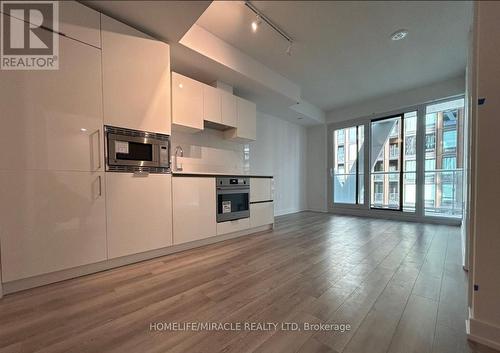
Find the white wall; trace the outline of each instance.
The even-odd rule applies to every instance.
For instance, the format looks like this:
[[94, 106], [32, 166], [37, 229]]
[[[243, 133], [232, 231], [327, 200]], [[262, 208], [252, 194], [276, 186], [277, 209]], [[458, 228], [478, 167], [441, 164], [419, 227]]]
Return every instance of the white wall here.
[[474, 175], [472, 188], [474, 200], [471, 205], [473, 231], [471, 235], [472, 260], [470, 264], [473, 278], [472, 283], [478, 285], [478, 291], [473, 291], [470, 324], [470, 338], [500, 349], [500, 220], [499, 213], [500, 185], [499, 181], [500, 171], [500, 156], [498, 152], [498, 133], [500, 129], [500, 121], [499, 117], [500, 107], [500, 67], [499, 63], [500, 50], [500, 2], [477, 2], [475, 5], [477, 10], [476, 35], [477, 60], [476, 69], [477, 96], [486, 98], [485, 104], [473, 109], [473, 120], [475, 132], [473, 138], [474, 150], [472, 171]]
[[306, 190], [307, 196], [307, 208], [312, 211], [325, 212], [327, 211], [327, 160], [327, 132], [325, 124], [307, 128], [307, 186]]
[[257, 141], [250, 143], [250, 174], [270, 174], [274, 176], [275, 190], [275, 214], [280, 215], [305, 210], [307, 205], [306, 196], [306, 176], [307, 166], [306, 162], [307, 144], [307, 132], [305, 127], [265, 114], [257, 113]]
[[465, 80], [465, 72], [464, 75], [452, 79], [421, 87], [369, 100], [330, 111], [327, 113], [326, 122], [328, 123], [337, 122], [376, 115], [387, 112], [395, 111], [395, 110], [429, 102], [438, 99], [464, 94]]
[[[176, 145], [181, 145], [184, 151], [184, 158], [179, 159], [183, 164], [183, 172], [199, 172], [237, 174], [247, 173], [261, 175], [274, 175], [275, 191], [275, 214], [279, 215], [301, 211], [306, 209], [306, 174], [307, 132], [305, 127], [268, 115], [257, 112], [257, 140], [247, 145], [225, 140], [222, 132], [211, 129], [206, 129], [200, 133], [191, 134], [174, 131], [172, 135], [172, 148], [174, 153]], [[245, 150], [248, 146], [248, 158], [245, 157]]]

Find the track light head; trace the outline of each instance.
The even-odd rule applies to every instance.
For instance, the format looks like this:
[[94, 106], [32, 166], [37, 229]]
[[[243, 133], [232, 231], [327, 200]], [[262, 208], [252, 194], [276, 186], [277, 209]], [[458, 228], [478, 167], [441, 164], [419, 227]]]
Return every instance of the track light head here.
[[251, 23], [251, 27], [253, 32], [256, 32], [258, 28], [262, 21], [261, 20], [260, 16], [257, 16], [256, 20], [255, 20]]

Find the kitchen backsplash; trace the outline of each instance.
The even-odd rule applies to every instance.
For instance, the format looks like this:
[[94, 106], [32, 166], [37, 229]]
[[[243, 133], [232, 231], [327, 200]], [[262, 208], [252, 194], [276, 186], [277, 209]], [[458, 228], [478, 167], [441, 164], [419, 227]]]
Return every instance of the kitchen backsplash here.
[[[206, 129], [197, 133], [186, 133], [177, 131], [173, 131], [171, 136], [172, 156], [174, 155], [177, 146], [181, 146], [185, 156], [177, 160], [182, 163], [183, 172], [198, 172], [217, 173], [240, 174], [249, 173], [250, 169], [249, 162], [249, 145], [238, 143], [224, 139], [223, 132], [211, 129]], [[173, 171], [175, 171], [175, 166], [173, 163]]]

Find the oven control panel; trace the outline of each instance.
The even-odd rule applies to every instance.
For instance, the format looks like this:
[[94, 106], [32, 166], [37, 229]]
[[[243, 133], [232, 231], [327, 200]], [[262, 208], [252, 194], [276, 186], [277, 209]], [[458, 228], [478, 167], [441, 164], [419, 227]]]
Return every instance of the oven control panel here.
[[216, 180], [216, 184], [218, 187], [233, 186], [249, 186], [250, 183], [249, 178], [245, 177], [218, 177]]

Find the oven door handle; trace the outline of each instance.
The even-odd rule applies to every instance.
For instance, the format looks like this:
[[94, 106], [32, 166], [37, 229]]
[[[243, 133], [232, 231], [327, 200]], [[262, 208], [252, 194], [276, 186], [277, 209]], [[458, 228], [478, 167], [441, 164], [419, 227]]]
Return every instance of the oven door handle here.
[[217, 188], [217, 193], [218, 195], [229, 194], [249, 194], [249, 189], [223, 189]]

